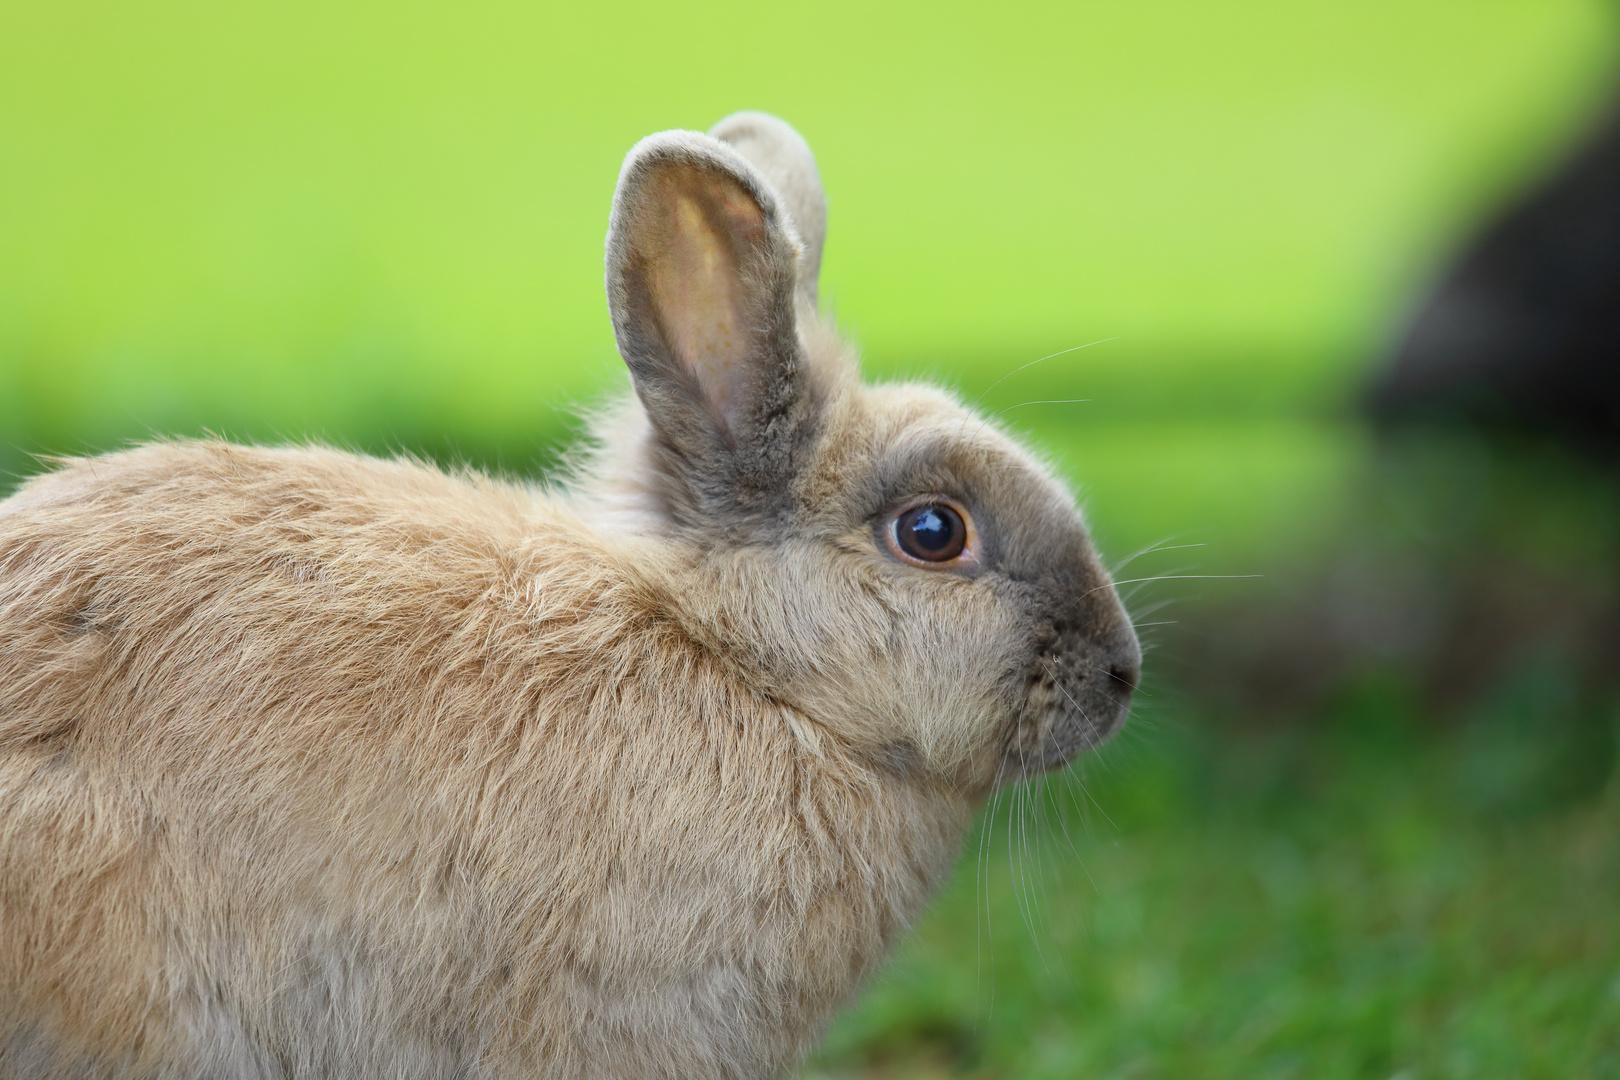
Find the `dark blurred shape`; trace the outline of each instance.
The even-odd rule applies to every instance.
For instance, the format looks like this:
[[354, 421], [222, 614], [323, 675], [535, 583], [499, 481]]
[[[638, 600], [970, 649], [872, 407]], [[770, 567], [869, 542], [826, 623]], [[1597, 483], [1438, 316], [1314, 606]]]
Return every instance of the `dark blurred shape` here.
[[1266, 725], [1322, 723], [1358, 700], [1409, 701], [1380, 710], [1457, 726], [1477, 743], [1494, 745], [1474, 800], [1504, 814], [1568, 805], [1604, 792], [1620, 763], [1620, 103], [1618, 96], [1594, 133], [1543, 180], [1488, 222], [1441, 277], [1365, 397], [1380, 437], [1328, 543], [1294, 565], [1280, 564], [1242, 598], [1185, 614], [1167, 656], [1181, 685], [1245, 723]]
[[1514, 204], [1476, 239], [1444, 278], [1400, 344], [1391, 365], [1371, 389], [1370, 409], [1382, 424], [1438, 421], [1546, 436], [1609, 460], [1620, 457], [1620, 105], [1618, 101], [1597, 131], [1552, 177]]

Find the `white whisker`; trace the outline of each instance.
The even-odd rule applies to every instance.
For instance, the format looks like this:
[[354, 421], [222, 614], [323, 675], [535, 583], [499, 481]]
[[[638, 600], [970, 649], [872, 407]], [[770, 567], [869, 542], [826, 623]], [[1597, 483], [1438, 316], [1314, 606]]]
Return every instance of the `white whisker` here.
[[1198, 580], [1257, 579], [1265, 576], [1258, 574], [1166, 574], [1118, 581], [1088, 590], [1084, 595], [1127, 584], [1168, 580]]
[[1117, 340], [1117, 337], [1109, 337], [1055, 352], [1025, 364], [1009, 372], [998, 379], [983, 391], [975, 399], [975, 405], [981, 402], [988, 393], [1012, 376], [1048, 360], [1074, 352], [1089, 348], [1095, 345]]
[[1183, 550], [1208, 546], [1203, 543], [1194, 543], [1170, 545], [1167, 540], [1161, 540], [1142, 548], [1121, 560], [1108, 569], [1111, 576], [1120, 572], [1133, 561], [1147, 555], [1168, 551]]
[[1022, 402], [997, 411], [994, 415], [999, 416], [1006, 412], [1032, 405], [1049, 404], [1084, 403], [1089, 403], [1093, 399], [1039, 399]]

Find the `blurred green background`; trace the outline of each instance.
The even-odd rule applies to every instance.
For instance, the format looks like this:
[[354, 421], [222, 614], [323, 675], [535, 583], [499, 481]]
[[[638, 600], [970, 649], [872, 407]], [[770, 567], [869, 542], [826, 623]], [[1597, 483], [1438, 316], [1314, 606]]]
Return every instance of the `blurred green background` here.
[[[1144, 582], [1131, 601], [1155, 652], [1135, 725], [1101, 756], [1045, 784], [1005, 794], [971, 842], [961, 871], [892, 970], [835, 1029], [806, 1075], [1070, 1077], [1620, 1077], [1620, 793], [1613, 779], [1614, 704], [1579, 675], [1578, 648], [1538, 634], [1465, 694], [1435, 695], [1401, 633], [1366, 632], [1328, 658], [1278, 651], [1278, 628], [1345, 618], [1344, 567], [1355, 596], [1471, 588], [1453, 553], [1499, 550], [1536, 563], [1572, 597], [1612, 597], [1615, 528], [1608, 480], [1562, 461], [1502, 461], [1465, 440], [1393, 460], [1356, 419], [1357, 394], [1448, 253], [1499, 204], [1548, 166], [1602, 105], [1620, 53], [1620, 11], [1598, 0], [1156, 0], [1053, 4], [618, 5], [76, 2], [0, 4], [0, 485], [39, 469], [37, 454], [105, 450], [160, 433], [325, 441], [537, 475], [576, 426], [573, 409], [623, 382], [601, 294], [602, 237], [619, 160], [640, 135], [758, 107], [788, 117], [813, 144], [831, 200], [822, 294], [879, 378], [922, 375], [956, 386], [1051, 453], [1082, 491], [1106, 556], [1157, 546], [1120, 576], [1261, 575]], [[1235, 672], [1267, 672], [1309, 691], [1258, 697]]]

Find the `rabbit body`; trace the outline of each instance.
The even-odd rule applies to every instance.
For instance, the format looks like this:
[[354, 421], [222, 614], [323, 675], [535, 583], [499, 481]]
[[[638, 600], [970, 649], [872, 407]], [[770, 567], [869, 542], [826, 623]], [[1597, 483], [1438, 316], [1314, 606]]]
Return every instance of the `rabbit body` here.
[[969, 806], [950, 786], [883, 775], [789, 708], [754, 691], [682, 628], [673, 596], [706, 585], [690, 563], [644, 551], [631, 559], [557, 504], [512, 487], [324, 450], [266, 450], [211, 444], [153, 446], [77, 465], [32, 484], [0, 513], [0, 988], [0, 1062], [27, 1076], [28, 1042], [38, 1043], [39, 1075], [139, 1074], [158, 1061], [173, 1076], [750, 1076], [790, 1058], [916, 911], [954, 852]]
[[[1140, 653], [1067, 492], [1011, 440], [930, 387], [869, 387], [812, 300], [820, 237], [794, 231], [820, 190], [801, 140], [775, 119], [747, 114], [715, 138], [680, 132], [648, 139], [627, 159], [608, 240], [609, 302], [637, 395], [598, 420], [596, 452], [546, 490], [327, 450], [167, 442], [67, 464], [0, 503], [0, 1077], [767, 1078], [792, 1064], [919, 911], [948, 869], [975, 809], [995, 783], [1063, 764], [1123, 721]], [[795, 174], [774, 184], [735, 147], [749, 148]]]

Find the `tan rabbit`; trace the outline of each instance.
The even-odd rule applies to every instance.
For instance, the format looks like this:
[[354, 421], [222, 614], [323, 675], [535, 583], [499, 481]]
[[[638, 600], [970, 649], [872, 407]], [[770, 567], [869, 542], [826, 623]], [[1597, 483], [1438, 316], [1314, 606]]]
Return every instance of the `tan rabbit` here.
[[703, 134], [667, 131], [637, 144], [621, 171], [607, 242], [608, 305], [636, 394], [600, 421], [595, 448], [565, 480], [545, 491], [331, 450], [168, 442], [65, 464], [0, 504], [0, 1077], [10, 1078], [753, 1078], [789, 1069], [917, 915], [951, 864], [974, 812], [995, 784], [1060, 766], [1122, 723], [1139, 668], [1138, 644], [1071, 497], [1028, 453], [938, 389], [861, 384], [851, 352], [814, 311], [825, 205], [809, 148], [779, 119], [744, 113]]

